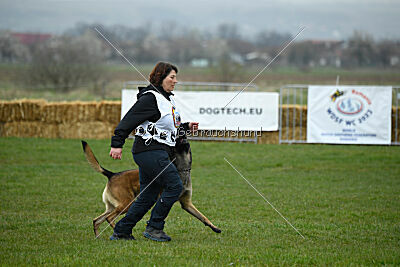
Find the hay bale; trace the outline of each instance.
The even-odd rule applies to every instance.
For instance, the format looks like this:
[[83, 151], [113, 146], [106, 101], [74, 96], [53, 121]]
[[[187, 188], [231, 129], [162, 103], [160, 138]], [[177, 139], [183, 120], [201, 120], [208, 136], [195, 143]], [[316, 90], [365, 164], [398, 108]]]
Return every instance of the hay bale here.
[[[17, 121], [15, 122], [9, 122], [5, 123], [1, 133], [2, 136], [27, 137], [41, 137], [40, 133], [43, 126], [41, 122], [31, 122], [21, 121]], [[48, 136], [44, 136], [42, 137], [46, 137]]]
[[306, 106], [294, 105], [282, 105], [282, 126], [286, 128], [287, 121], [288, 121], [292, 128], [293, 122], [293, 118], [295, 118], [295, 126], [300, 126], [300, 120], [303, 127], [307, 122], [307, 108]]
[[49, 103], [43, 107], [42, 120], [43, 122], [50, 123], [61, 123], [66, 121], [69, 117], [65, 115], [71, 112], [72, 107], [69, 103], [65, 102], [59, 102], [57, 103]]
[[278, 144], [279, 142], [279, 132], [277, 131], [272, 131], [266, 132], [268, 131], [263, 131], [261, 134], [261, 136], [257, 138], [257, 143], [260, 144]]
[[28, 121], [36, 121], [40, 120], [42, 108], [47, 102], [43, 100], [17, 100], [15, 101], [2, 101], [0, 104], [0, 121], [3, 122]]
[[58, 122], [56, 119], [56, 107], [57, 103], [49, 103], [43, 107], [42, 120], [43, 122], [50, 123], [54, 123]]
[[4, 122], [0, 122], [0, 136], [6, 136], [4, 135], [5, 123]]
[[18, 132], [18, 128], [20, 128], [16, 125], [20, 123], [18, 122], [6, 122], [4, 125], [3, 131], [2, 132], [3, 136], [9, 137], [10, 136], [14, 136], [19, 137]]
[[100, 103], [94, 102], [70, 102], [48, 103], [42, 100], [20, 100], [18, 101], [0, 101], [0, 121], [1, 125], [0, 132], [0, 136], [35, 137], [60, 138], [110, 138], [115, 128], [119, 121], [120, 113], [120, 102], [104, 101]]
[[23, 119], [24, 115], [23, 111], [21, 111], [21, 103], [17, 101], [12, 101], [14, 102], [10, 103], [10, 106], [9, 106], [11, 110], [10, 116], [10, 120], [8, 120], [14, 122], [18, 121], [21, 121]]
[[118, 124], [121, 118], [121, 101], [103, 101], [98, 104], [96, 120], [106, 122], [117, 124]]
[[63, 109], [65, 113], [61, 118], [61, 123], [72, 123], [78, 121], [79, 121], [79, 112], [78, 107], [75, 102], [70, 102], [63, 104], [61, 107], [61, 109]]
[[48, 103], [44, 100], [28, 100], [22, 102], [21, 105], [23, 111], [24, 117], [23, 119], [26, 121], [40, 121], [41, 119], [43, 107]]
[[287, 127], [283, 127], [282, 130], [282, 139], [289, 140], [306, 140], [307, 130], [307, 128], [305, 127]]
[[80, 103], [77, 105], [78, 109], [78, 121], [82, 122], [95, 121], [97, 117], [97, 112], [98, 112], [97, 108], [98, 104], [97, 102], [87, 102], [85, 103]]
[[9, 121], [10, 117], [9, 113], [10, 115], [9, 101], [0, 101], [0, 122], [5, 122]]
[[72, 102], [68, 103], [68, 106], [66, 106], [66, 112], [63, 122], [85, 122], [94, 121], [96, 120], [97, 108], [97, 102], [85, 102], [75, 101], [77, 102]]
[[113, 129], [113, 125], [109, 123], [102, 122], [97, 121], [87, 122], [65, 123], [59, 124], [58, 126], [59, 138], [69, 138], [76, 139], [80, 138], [95, 139], [106, 139], [111, 138]]
[[21, 121], [23, 117], [24, 119], [24, 114], [25, 113], [21, 112], [21, 106], [18, 101], [8, 101], [10, 102], [5, 102], [2, 107], [1, 121], [6, 122], [8, 122]]
[[[392, 107], [391, 126], [392, 124], [391, 133], [391, 141], [394, 142], [400, 142], [400, 108], [399, 106], [396, 111], [396, 108], [397, 107]], [[396, 131], [396, 115], [397, 117], [397, 134]], [[397, 113], [395, 112], [397, 111]]]
[[41, 122], [40, 125], [40, 129], [38, 130], [39, 134], [38, 138], [39, 137], [48, 138], [60, 138], [60, 134], [58, 124], [56, 123], [51, 123]]
[[88, 122], [96, 120], [97, 114], [97, 102], [84, 102], [76, 101], [74, 102], [70, 102], [50, 103], [46, 105], [43, 109], [43, 114], [42, 121], [46, 122], [55, 123], [63, 123], [84, 122]]

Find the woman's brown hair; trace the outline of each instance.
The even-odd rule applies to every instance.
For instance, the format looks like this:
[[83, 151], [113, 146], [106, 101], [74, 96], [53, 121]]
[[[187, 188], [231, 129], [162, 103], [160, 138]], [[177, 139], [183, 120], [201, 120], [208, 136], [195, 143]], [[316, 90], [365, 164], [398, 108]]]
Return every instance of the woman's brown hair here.
[[177, 67], [169, 63], [163, 62], [158, 62], [153, 69], [150, 74], [149, 79], [150, 83], [155, 86], [158, 87], [162, 86], [162, 83], [163, 81], [172, 70], [174, 70], [177, 74], [178, 72], [178, 71]]

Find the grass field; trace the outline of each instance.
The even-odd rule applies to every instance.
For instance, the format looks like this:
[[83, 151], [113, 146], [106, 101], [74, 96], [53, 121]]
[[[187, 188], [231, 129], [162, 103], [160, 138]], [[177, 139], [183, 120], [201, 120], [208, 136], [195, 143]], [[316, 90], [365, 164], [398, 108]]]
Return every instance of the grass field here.
[[[133, 230], [136, 241], [111, 242], [107, 239], [113, 231], [109, 228], [95, 241], [92, 229], [92, 219], [102, 213], [105, 208], [100, 198], [107, 179], [92, 170], [84, 158], [79, 140], [0, 138], [0, 217], [0, 265], [128, 265], [159, 266], [194, 265], [214, 266], [281, 265], [400, 265], [400, 147], [375, 146], [289, 145], [268, 145], [192, 142], [193, 160], [193, 202], [213, 223], [222, 229], [222, 234], [216, 234], [185, 212], [176, 203], [168, 217], [165, 230], [174, 239], [168, 243], [158, 243], [145, 239], [141, 234], [145, 227], [146, 216]], [[122, 161], [113, 161], [108, 156], [110, 140], [87, 140], [103, 166], [114, 171], [132, 168], [134, 164], [130, 152], [131, 140], [126, 144]], [[306, 238], [300, 237], [224, 160], [225, 156]]]

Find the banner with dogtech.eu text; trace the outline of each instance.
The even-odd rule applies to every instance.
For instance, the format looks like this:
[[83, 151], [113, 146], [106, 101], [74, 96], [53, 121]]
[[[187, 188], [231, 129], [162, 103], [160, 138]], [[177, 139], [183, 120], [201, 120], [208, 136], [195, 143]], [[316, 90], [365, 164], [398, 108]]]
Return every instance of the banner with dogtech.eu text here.
[[356, 86], [309, 86], [308, 91], [307, 137], [307, 142], [312, 143], [364, 144], [390, 144], [391, 140], [391, 116], [392, 94], [392, 87]]
[[[278, 131], [278, 110], [279, 94], [266, 92], [243, 92], [236, 97], [228, 106], [224, 107], [229, 101], [237, 95], [237, 92], [210, 92], [212, 91], [190, 92], [176, 91], [174, 92], [177, 109], [181, 115], [182, 122], [199, 122], [199, 129], [212, 130], [234, 130], [265, 131]], [[136, 101], [137, 90], [124, 89], [122, 92], [122, 100], [121, 119], [125, 114]]]

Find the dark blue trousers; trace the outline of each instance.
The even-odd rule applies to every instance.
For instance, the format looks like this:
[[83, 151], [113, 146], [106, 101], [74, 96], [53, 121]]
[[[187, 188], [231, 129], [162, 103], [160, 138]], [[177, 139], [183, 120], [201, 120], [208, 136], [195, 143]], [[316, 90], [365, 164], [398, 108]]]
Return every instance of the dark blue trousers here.
[[[146, 224], [152, 227], [161, 230], [164, 228], [165, 220], [168, 215], [170, 210], [179, 197], [183, 189], [182, 181], [174, 164], [171, 164], [167, 152], [163, 150], [152, 150], [139, 153], [133, 155], [134, 160], [139, 167], [140, 191], [139, 196], [129, 209], [125, 217], [120, 220], [116, 225], [114, 229], [114, 233], [119, 234], [131, 234], [133, 228], [143, 217], [154, 204], [157, 203], [152, 210], [150, 219]], [[158, 197], [161, 191], [163, 191], [159, 199]]]

